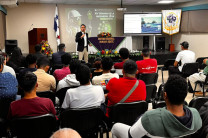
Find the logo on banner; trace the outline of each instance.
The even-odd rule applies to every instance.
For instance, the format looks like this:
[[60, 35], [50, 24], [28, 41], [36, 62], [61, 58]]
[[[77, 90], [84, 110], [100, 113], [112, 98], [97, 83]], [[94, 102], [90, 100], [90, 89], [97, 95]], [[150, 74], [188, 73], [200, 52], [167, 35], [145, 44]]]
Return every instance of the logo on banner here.
[[162, 11], [163, 19], [163, 32], [167, 34], [172, 35], [179, 32], [180, 27], [181, 15], [181, 10], [164, 10]]

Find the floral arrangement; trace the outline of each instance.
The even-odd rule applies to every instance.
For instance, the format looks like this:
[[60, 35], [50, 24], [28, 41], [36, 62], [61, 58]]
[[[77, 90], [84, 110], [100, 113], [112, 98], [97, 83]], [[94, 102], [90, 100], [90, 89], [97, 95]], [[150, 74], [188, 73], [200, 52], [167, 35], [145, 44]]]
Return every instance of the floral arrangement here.
[[101, 38], [112, 37], [111, 33], [107, 32], [108, 33], [105, 32], [103, 32], [97, 35], [97, 37]]
[[49, 41], [42, 40], [40, 44], [42, 46], [41, 53], [43, 53], [45, 55], [49, 56], [53, 54], [53, 51], [50, 46], [48, 42]]

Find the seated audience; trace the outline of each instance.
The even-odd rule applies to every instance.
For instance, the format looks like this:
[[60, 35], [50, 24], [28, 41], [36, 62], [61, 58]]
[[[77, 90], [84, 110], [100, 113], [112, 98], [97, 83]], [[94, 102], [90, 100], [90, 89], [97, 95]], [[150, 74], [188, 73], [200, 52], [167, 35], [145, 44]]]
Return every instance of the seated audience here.
[[138, 67], [138, 70], [140, 74], [143, 73], [156, 73], [157, 69], [157, 60], [155, 59], [151, 59], [150, 56], [151, 52], [150, 52], [149, 48], [144, 48], [142, 51], [143, 60], [139, 61], [136, 62]]
[[61, 107], [65, 109], [69, 107], [72, 108], [84, 108], [96, 106], [100, 106], [101, 104], [105, 102], [104, 92], [101, 86], [95, 86], [91, 85], [90, 81], [90, 77], [91, 75], [89, 67], [86, 66], [81, 64], [78, 69], [76, 73], [76, 79], [79, 81], [81, 86], [80, 86], [76, 88], [69, 89], [66, 93], [64, 101]]
[[42, 58], [47, 57], [41, 53], [42, 46], [40, 44], [36, 44], [38, 45], [35, 45], [35, 54], [34, 55], [36, 56], [37, 60], [40, 58]]
[[21, 49], [19, 47], [15, 47], [9, 60], [7, 63], [8, 66], [12, 67], [15, 71], [17, 73], [19, 73], [20, 67], [26, 67], [27, 66], [26, 63], [25, 58], [22, 54]]
[[26, 72], [20, 76], [20, 80], [19, 83], [20, 87], [24, 90], [24, 96], [21, 100], [15, 101], [11, 103], [8, 115], [9, 120], [10, 119], [19, 117], [36, 116], [47, 114], [49, 113], [55, 115], [56, 113], [54, 106], [51, 100], [47, 98], [41, 98], [36, 95], [36, 90], [38, 86], [37, 82], [37, 78], [35, 74], [31, 72]]
[[[203, 62], [203, 63], [207, 65], [204, 69], [203, 72], [195, 73], [188, 77], [189, 83], [190, 81], [191, 92], [193, 92], [193, 88], [195, 88], [195, 82], [200, 81], [205, 81], [206, 77], [207, 74], [208, 76], [208, 59], [204, 59]], [[202, 89], [200, 85], [197, 85], [196, 90], [197, 91], [199, 92], [195, 92], [195, 95], [198, 96], [202, 96], [203, 94]]]
[[101, 61], [102, 59], [98, 57], [99, 58], [96, 58], [94, 62], [93, 67], [97, 69], [94, 70], [94, 72], [103, 72], [102, 68], [101, 67]]
[[61, 56], [65, 54], [65, 44], [61, 43], [61, 45], [60, 43], [58, 47], [59, 51], [57, 52], [52, 54], [52, 61], [53, 65], [59, 64], [58, 65], [62, 64], [61, 57]]
[[158, 108], [154, 110], [147, 111], [140, 117], [138, 121], [135, 122], [133, 126], [129, 126], [121, 123], [117, 123], [113, 126], [112, 130], [113, 138], [136, 138], [145, 136], [150, 137], [177, 137], [186, 136], [194, 133], [199, 129], [200, 129], [202, 125], [202, 121], [198, 112], [195, 108], [191, 108], [184, 105], [184, 100], [187, 95], [187, 83], [185, 79], [177, 75], [171, 76], [170, 76], [164, 88], [165, 92], [164, 93], [164, 98], [166, 103], [166, 107], [162, 108]]
[[45, 57], [45, 58], [38, 59], [37, 64], [38, 69], [34, 73], [37, 77], [38, 86], [37, 88], [37, 92], [50, 91], [50, 90], [55, 91], [56, 87], [56, 82], [55, 78], [51, 75], [50, 76], [47, 72], [50, 67], [50, 63], [49, 59]]
[[72, 129], [68, 128], [63, 128], [61, 129], [60, 129], [53, 134], [50, 138], [81, 138], [81, 137], [78, 132]]
[[69, 65], [71, 61], [71, 55], [67, 53], [65, 53], [65, 54], [61, 56], [61, 61], [63, 65], [63, 68], [61, 69], [56, 69], [54, 72], [54, 76], [58, 82], [59, 81], [61, 80], [69, 74], [71, 74], [71, 72], [69, 66]]
[[24, 73], [28, 71], [29, 71], [33, 72], [37, 70], [36, 65], [37, 61], [37, 57], [36, 56], [32, 54], [28, 54], [26, 57], [27, 68], [22, 69], [21, 68], [20, 73]]
[[72, 60], [70, 64], [70, 68], [71, 74], [67, 75], [66, 77], [59, 81], [58, 85], [57, 86], [57, 90], [55, 91], [58, 91], [63, 88], [68, 87], [78, 86], [81, 84], [79, 83], [81, 82], [77, 81], [76, 76], [77, 75], [75, 75], [78, 68], [81, 64], [82, 63], [78, 60], [74, 59], [75, 60]]
[[15, 99], [17, 94], [18, 88], [17, 90], [18, 84], [18, 83], [16, 79], [12, 74], [8, 72], [2, 73], [2, 71], [4, 67], [4, 56], [0, 55], [0, 99], [3, 98], [7, 98], [16, 100]]
[[[181, 45], [181, 49], [182, 51], [178, 53], [174, 63], [174, 66], [170, 66], [169, 69], [169, 76], [173, 74], [180, 74], [182, 71], [183, 65], [186, 63], [191, 63], [195, 62], [195, 53], [189, 50], [188, 51], [189, 45], [189, 43], [185, 41], [184, 42], [179, 45]], [[178, 64], [181, 60], [181, 66], [178, 66]]]
[[114, 66], [115, 69], [123, 69], [123, 66], [124, 62], [128, 60], [129, 58], [129, 50], [126, 48], [121, 48], [119, 51], [120, 59], [121, 57], [122, 62], [118, 63], [115, 63]]
[[1, 54], [0, 52], [0, 55], [4, 56], [4, 67], [2, 73], [8, 72], [11, 73], [16, 79], [16, 74], [13, 68], [10, 67], [6, 65], [7, 59], [7, 54], [2, 52]]
[[[108, 106], [109, 106], [113, 105], [121, 101], [128, 93], [134, 86], [136, 83], [137, 82], [136, 75], [138, 73], [137, 66], [136, 62], [132, 60], [128, 60], [124, 63], [123, 67], [123, 71], [122, 71], [124, 75], [123, 78], [118, 79], [116, 78], [112, 78], [108, 83], [106, 87], [106, 89], [110, 92], [107, 94], [108, 100]], [[137, 80], [139, 81], [139, 84], [132, 94], [129, 96], [125, 102], [132, 102], [142, 100], [146, 100], [146, 87], [145, 83], [141, 80]], [[108, 116], [108, 109], [106, 115]]]
[[95, 85], [102, 85], [106, 86], [108, 82], [111, 78], [119, 78], [119, 75], [116, 73], [110, 73], [110, 71], [112, 68], [113, 64], [113, 60], [111, 58], [107, 57], [103, 58], [101, 62], [102, 64], [103, 74], [99, 76], [94, 76], [92, 80], [92, 84]]

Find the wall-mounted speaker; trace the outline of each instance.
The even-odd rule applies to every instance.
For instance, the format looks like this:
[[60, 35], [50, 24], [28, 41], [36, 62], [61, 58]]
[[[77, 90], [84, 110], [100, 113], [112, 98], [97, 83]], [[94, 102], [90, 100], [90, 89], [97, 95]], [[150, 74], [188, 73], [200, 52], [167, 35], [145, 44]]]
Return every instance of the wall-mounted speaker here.
[[149, 48], [149, 36], [143, 36], [143, 49], [145, 47]]
[[156, 50], [159, 51], [165, 51], [165, 37], [156, 37]]
[[17, 40], [5, 40], [5, 51], [8, 55], [12, 55], [11, 54], [13, 51], [16, 46], [17, 48], [18, 43], [17, 45]]

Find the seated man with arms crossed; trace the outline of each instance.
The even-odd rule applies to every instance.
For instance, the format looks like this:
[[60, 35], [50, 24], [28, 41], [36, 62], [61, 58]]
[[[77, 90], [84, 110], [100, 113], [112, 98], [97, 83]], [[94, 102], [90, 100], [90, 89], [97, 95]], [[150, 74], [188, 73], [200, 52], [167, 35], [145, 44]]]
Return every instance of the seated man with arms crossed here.
[[8, 118], [24, 117], [29, 116], [37, 116], [47, 114], [49, 113], [55, 115], [56, 113], [54, 106], [51, 100], [47, 98], [41, 98], [36, 95], [36, 90], [38, 86], [37, 82], [37, 78], [35, 74], [31, 72], [26, 72], [20, 76], [19, 84], [20, 86], [24, 91], [24, 96], [21, 100], [15, 101], [11, 103], [8, 115]]
[[155, 59], [151, 59], [150, 56], [151, 52], [150, 52], [149, 48], [144, 48], [142, 51], [143, 60], [135, 62], [137, 63], [139, 73], [156, 73], [157, 69], [157, 60]]
[[184, 105], [184, 100], [187, 95], [187, 83], [185, 79], [177, 75], [173, 75], [175, 76], [170, 76], [164, 87], [165, 91], [164, 94], [164, 98], [167, 106], [163, 108], [158, 108], [154, 110], [146, 111], [133, 126], [129, 126], [121, 123], [117, 123], [113, 126], [112, 130], [113, 138], [140, 138], [144, 136], [153, 137], [177, 137], [189, 135], [196, 132], [197, 130], [201, 128], [202, 124], [202, 121], [198, 112], [195, 108], [190, 108]]
[[[123, 71], [122, 71], [124, 75], [123, 78], [118, 79], [116, 78], [112, 78], [108, 83], [106, 87], [106, 89], [110, 92], [107, 94], [108, 100], [108, 106], [114, 105], [115, 104], [122, 100], [133, 87], [136, 83], [137, 82], [136, 75], [138, 72], [136, 62], [132, 60], [128, 60], [124, 63], [123, 67]], [[138, 80], [139, 83], [135, 90], [133, 92], [124, 102], [133, 102], [141, 100], [146, 100], [146, 87], [145, 83], [141, 80]], [[106, 116], [108, 117], [108, 107]]]
[[114, 78], [119, 78], [118, 74], [116, 73], [110, 73], [110, 71], [112, 68], [113, 64], [113, 60], [111, 58], [107, 57], [106, 57], [102, 59], [101, 64], [102, 62], [103, 74], [99, 76], [94, 76], [92, 80], [92, 84], [95, 85], [101, 85], [106, 86], [107, 84], [110, 79], [116, 77]]
[[91, 85], [90, 81], [90, 77], [91, 75], [89, 67], [86, 66], [81, 64], [78, 69], [76, 73], [76, 78], [80, 83], [81, 86], [80, 86], [76, 88], [69, 89], [66, 93], [64, 101], [61, 107], [65, 109], [69, 107], [72, 108], [84, 108], [96, 106], [100, 106], [101, 104], [105, 102], [104, 94], [103, 90], [101, 86], [95, 86]]

